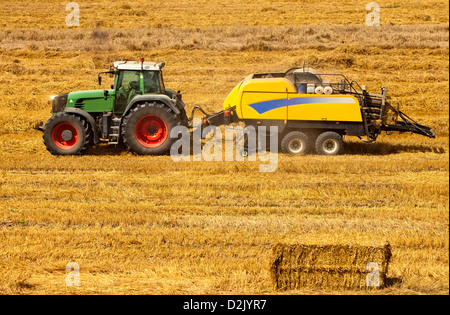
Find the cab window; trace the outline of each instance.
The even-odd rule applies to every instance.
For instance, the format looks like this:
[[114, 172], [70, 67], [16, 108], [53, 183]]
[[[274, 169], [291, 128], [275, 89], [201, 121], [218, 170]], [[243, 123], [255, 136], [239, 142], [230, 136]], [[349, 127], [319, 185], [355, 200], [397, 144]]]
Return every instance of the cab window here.
[[144, 74], [144, 93], [152, 94], [153, 93], [161, 93], [161, 88], [159, 75], [158, 71], [145, 71]]
[[115, 105], [116, 112], [122, 113], [125, 109], [129, 102], [139, 93], [140, 89], [140, 81], [139, 77], [140, 73], [139, 71], [121, 71], [119, 74], [117, 87], [116, 98], [116, 107]]

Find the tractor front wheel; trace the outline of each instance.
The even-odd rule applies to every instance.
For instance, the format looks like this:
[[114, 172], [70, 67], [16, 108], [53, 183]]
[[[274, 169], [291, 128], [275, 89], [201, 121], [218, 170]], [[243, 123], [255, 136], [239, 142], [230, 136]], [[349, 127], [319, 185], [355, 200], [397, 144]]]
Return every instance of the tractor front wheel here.
[[176, 139], [170, 138], [170, 132], [172, 128], [180, 124], [180, 120], [176, 114], [163, 104], [155, 102], [151, 103], [140, 104], [133, 108], [130, 112], [124, 119], [122, 126], [122, 135], [124, 143], [130, 151], [140, 155], [159, 155], [166, 154]]
[[89, 125], [82, 119], [77, 116], [62, 112], [56, 114], [50, 118], [44, 127], [43, 139], [47, 149], [52, 155], [73, 155], [82, 154], [89, 146], [91, 142], [91, 134]]

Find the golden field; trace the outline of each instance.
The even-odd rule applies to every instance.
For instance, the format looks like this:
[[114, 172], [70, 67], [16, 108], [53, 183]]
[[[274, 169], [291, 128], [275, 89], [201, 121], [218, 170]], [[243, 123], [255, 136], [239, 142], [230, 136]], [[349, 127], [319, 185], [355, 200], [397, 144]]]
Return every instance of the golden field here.
[[[449, 294], [449, 6], [447, 1], [378, 1], [381, 7], [381, 27], [365, 26], [365, 3], [349, 1], [344, 5], [337, 1], [200, 1], [170, 0], [143, 4], [139, 2], [80, 1], [80, 27], [67, 27], [64, 1], [41, 2], [27, 0], [11, 3], [1, 2], [0, 17], [0, 294], [403, 294]], [[71, 91], [98, 88], [97, 73], [108, 69], [114, 60], [136, 60], [143, 56], [149, 61], [166, 62], [164, 72], [166, 87], [182, 91], [189, 112], [195, 103], [211, 112], [220, 110], [226, 95], [246, 75], [257, 72], [284, 71], [305, 61], [322, 72], [342, 73], [376, 93], [386, 85], [391, 103], [419, 122], [432, 127], [438, 138], [433, 139], [407, 134], [381, 135], [376, 143], [366, 144], [356, 139], [346, 138], [346, 154], [336, 157], [279, 155], [278, 169], [272, 173], [259, 173], [260, 162], [173, 162], [170, 157], [135, 156], [121, 149], [104, 145], [89, 149], [85, 156], [55, 157], [46, 152], [40, 132], [33, 130], [31, 124], [50, 118], [49, 96]], [[393, 255], [388, 274], [390, 286], [376, 291], [338, 291], [322, 287], [311, 287], [296, 291], [278, 292], [273, 290], [269, 272], [271, 247], [277, 243], [375, 245], [386, 241], [391, 244]], [[66, 266], [71, 261], [80, 265], [80, 287], [66, 287]]]

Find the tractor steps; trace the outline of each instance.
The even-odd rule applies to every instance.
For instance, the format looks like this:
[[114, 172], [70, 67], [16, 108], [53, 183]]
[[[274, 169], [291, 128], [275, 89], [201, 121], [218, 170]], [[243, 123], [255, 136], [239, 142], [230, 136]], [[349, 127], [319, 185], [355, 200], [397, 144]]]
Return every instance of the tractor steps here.
[[119, 144], [120, 138], [120, 127], [121, 119], [119, 118], [114, 117], [111, 119], [110, 132], [111, 132], [109, 135], [109, 140], [108, 144], [115, 144], [113, 145]]

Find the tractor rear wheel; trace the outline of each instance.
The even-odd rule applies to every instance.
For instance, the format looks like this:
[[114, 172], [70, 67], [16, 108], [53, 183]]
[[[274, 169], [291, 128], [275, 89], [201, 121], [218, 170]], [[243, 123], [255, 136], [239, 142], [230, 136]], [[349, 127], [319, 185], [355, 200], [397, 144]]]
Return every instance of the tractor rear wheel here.
[[323, 155], [337, 155], [342, 154], [344, 145], [343, 140], [341, 135], [335, 132], [329, 131], [328, 132], [324, 132], [319, 135], [316, 140], [315, 147], [317, 153]]
[[154, 102], [150, 103], [140, 104], [133, 108], [125, 118], [122, 124], [122, 135], [124, 143], [130, 151], [140, 155], [159, 155], [166, 154], [170, 149], [172, 145], [177, 139], [170, 138], [171, 129], [180, 124], [180, 118], [174, 113], [168, 107], [161, 103]]
[[281, 148], [284, 153], [295, 155], [309, 153], [310, 149], [310, 140], [307, 134], [299, 131], [291, 131], [282, 138], [281, 144]]
[[44, 127], [43, 139], [47, 149], [52, 155], [74, 155], [81, 154], [91, 145], [91, 136], [90, 127], [88, 123], [79, 117], [75, 115], [60, 112], [50, 118]]

